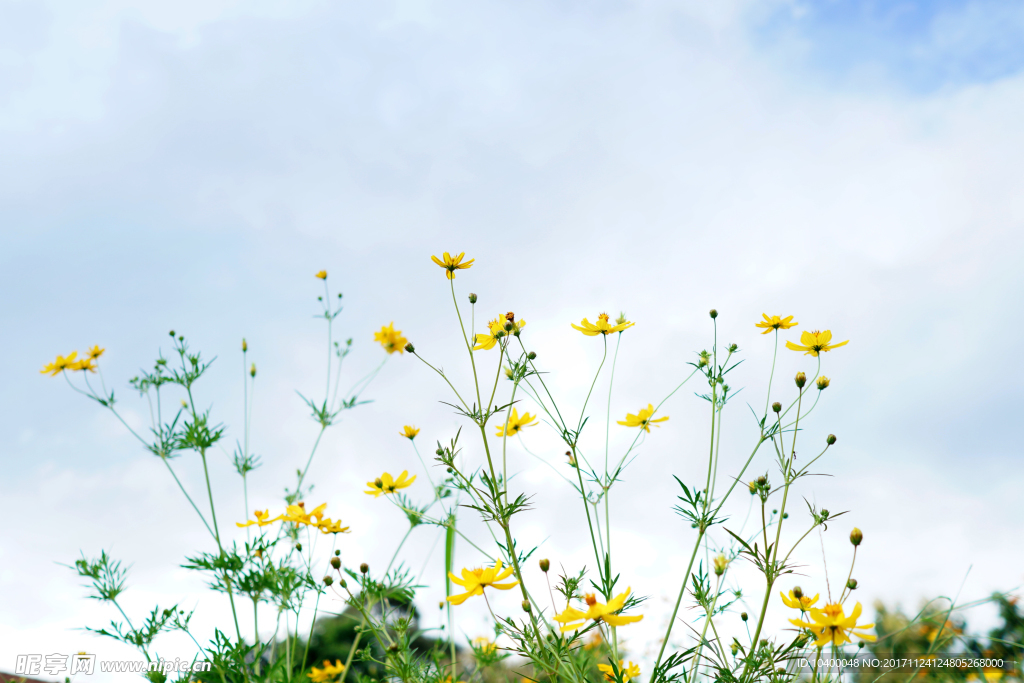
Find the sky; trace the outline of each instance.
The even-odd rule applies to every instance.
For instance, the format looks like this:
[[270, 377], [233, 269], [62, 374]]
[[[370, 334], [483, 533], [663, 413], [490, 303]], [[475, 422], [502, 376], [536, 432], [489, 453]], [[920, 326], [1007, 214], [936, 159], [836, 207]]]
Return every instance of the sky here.
[[[100, 343], [104, 375], [129, 425], [145, 429], [147, 409], [126, 383], [168, 347], [172, 328], [214, 360], [200, 399], [227, 428], [226, 449], [210, 459], [220, 518], [231, 521], [246, 513], [240, 485], [227, 460], [243, 415], [241, 337], [259, 369], [253, 397], [253, 447], [265, 463], [249, 479], [249, 507], [279, 506], [282, 489], [308, 456], [317, 431], [298, 395], [323, 391], [327, 335], [317, 313], [321, 268], [345, 305], [334, 338], [353, 339], [342, 389], [378, 366], [385, 356], [371, 333], [390, 321], [464, 387], [470, 379], [446, 280], [429, 255], [463, 251], [476, 262], [454, 280], [458, 299], [478, 293], [478, 326], [500, 311], [515, 310], [560, 402], [578, 412], [601, 359], [601, 342], [573, 332], [568, 323], [622, 310], [637, 325], [623, 334], [611, 402], [613, 420], [668, 395], [714, 334], [707, 310], [717, 308], [719, 341], [739, 344], [738, 395], [725, 414], [724, 471], [737, 472], [755, 435], [748, 407], [764, 404], [773, 346], [753, 325], [763, 313], [795, 316], [800, 330], [827, 329], [851, 343], [822, 358], [831, 383], [806, 430], [811, 444], [838, 435], [819, 476], [800, 481], [800, 498], [847, 514], [798, 551], [802, 583], [824, 593], [850, 563], [849, 528], [865, 531], [856, 566], [857, 599], [914, 607], [937, 594], [976, 599], [1024, 582], [1021, 446], [1016, 423], [1022, 403], [1021, 328], [1024, 115], [1024, 9], [1001, 2], [376, 2], [46, 2], [2, 0], [0, 11], [0, 345], [8, 364], [0, 408], [0, 492], [14, 518], [0, 533], [0, 671], [13, 669], [16, 654], [91, 651], [103, 658], [130, 657], [127, 648], [77, 629], [108, 623], [116, 614], [86, 596], [67, 564], [105, 549], [132, 567], [124, 604], [131, 615], [176, 602], [197, 609], [195, 623], [206, 638], [228, 613], [181, 558], [210, 542], [166, 470], [111, 415], [38, 370], [58, 354]], [[425, 472], [398, 429], [415, 423], [424, 456], [460, 428], [444, 384], [412, 357], [388, 358], [358, 407], [327, 433], [310, 470], [318, 495], [353, 528], [340, 544], [347, 562], [386, 565], [406, 524], [397, 510], [360, 492], [382, 470]], [[672, 512], [681, 480], [701, 479], [708, 436], [704, 406], [691, 382], [664, 404], [670, 420], [651, 433], [614, 496], [613, 543], [623, 549], [622, 581], [647, 598], [647, 616], [630, 637], [639, 658], [663, 626], [692, 542], [692, 530]], [[522, 514], [521, 539], [570, 572], [592, 564], [578, 502], [556, 474], [564, 456], [550, 427], [525, 431], [524, 444], [555, 470], [516, 447], [513, 483], [535, 495], [535, 510]], [[436, 626], [441, 561], [434, 530], [417, 528], [399, 556], [411, 566], [426, 558], [425, 623]], [[203, 472], [194, 456], [174, 462], [187, 490], [202, 492]], [[468, 605], [459, 620], [469, 638], [487, 632], [484, 607]], [[813, 370], [809, 357], [781, 350], [776, 377]], [[607, 370], [596, 384], [595, 450], [608, 396]], [[191, 653], [187, 641], [168, 635], [162, 654]], [[622, 452], [632, 434], [613, 424], [611, 444]], [[468, 567], [483, 561], [466, 543], [457, 556]], [[981, 608], [966, 616], [981, 629], [993, 618]], [[768, 616], [770, 629], [786, 627], [781, 606]], [[740, 497], [730, 513], [742, 521], [748, 500]], [[467, 515], [466, 535], [483, 537]], [[773, 473], [768, 456], [751, 466]]]

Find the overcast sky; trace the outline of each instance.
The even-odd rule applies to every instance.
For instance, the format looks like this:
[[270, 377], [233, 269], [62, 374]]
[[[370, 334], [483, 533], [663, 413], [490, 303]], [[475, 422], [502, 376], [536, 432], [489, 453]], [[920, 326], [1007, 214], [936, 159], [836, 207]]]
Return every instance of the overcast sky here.
[[[167, 329], [178, 330], [215, 362], [200, 392], [234, 443], [241, 420], [242, 336], [258, 366], [253, 440], [265, 463], [250, 479], [250, 507], [278, 506], [283, 485], [307, 457], [317, 430], [295, 392], [321, 392], [325, 337], [316, 313], [320, 268], [345, 295], [339, 335], [354, 338], [347, 379], [353, 381], [382, 361], [371, 332], [393, 320], [428, 358], [468, 381], [446, 280], [429, 255], [464, 251], [477, 262], [455, 280], [459, 297], [478, 292], [481, 318], [514, 309], [559, 398], [577, 411], [600, 360], [600, 341], [577, 334], [568, 323], [623, 309], [636, 326], [623, 335], [612, 404], [613, 419], [665, 396], [712, 337], [707, 309], [718, 308], [720, 339], [742, 349], [733, 384], [744, 389], [726, 414], [723, 460], [733, 473], [755, 436], [746, 403], [763, 404], [772, 346], [753, 326], [762, 313], [796, 316], [801, 330], [827, 328], [850, 344], [823, 357], [832, 383], [806, 431], [811, 444], [838, 434], [819, 477], [801, 481], [799, 497], [847, 514], [803, 550], [804, 585], [825, 592], [824, 551], [833, 585], [849, 562], [848, 528], [863, 528], [858, 597], [915, 606], [928, 595], [979, 597], [1023, 582], [1020, 440], [1024, 151], [1024, 11], [1015, 2], [939, 2], [364, 2], [45, 2], [1, 0], [0, 5], [0, 341], [8, 372], [0, 398], [0, 493], [9, 513], [0, 541], [0, 670], [13, 670], [15, 654], [90, 651], [109, 659], [127, 650], [74, 628], [103, 625], [115, 614], [85, 597], [65, 562], [106, 549], [134, 568], [123, 603], [135, 615], [158, 603], [195, 606], [202, 636], [225, 618], [225, 605], [179, 565], [185, 554], [210, 543], [165, 469], [109, 415], [38, 370], [56, 354], [100, 343], [105, 376], [130, 423], [144, 425], [145, 412], [126, 382], [168, 347]], [[346, 561], [385, 565], [406, 523], [396, 510], [359, 492], [368, 478], [419, 466], [399, 428], [415, 423], [424, 452], [459, 428], [443, 385], [412, 358], [394, 356], [364, 396], [374, 399], [330, 430], [311, 469], [317, 498], [353, 527], [341, 543]], [[650, 436], [612, 498], [623, 583], [652, 599], [631, 638], [638, 656], [663, 622], [692, 542], [692, 530], [671, 512], [678, 491], [670, 473], [692, 482], [702, 477], [707, 425], [696, 385], [679, 392], [662, 410], [672, 418]], [[536, 495], [536, 509], [517, 520], [524, 539], [567, 570], [593, 565], [578, 505], [552, 470], [516, 450], [517, 484]], [[211, 472], [223, 525], [245, 514], [240, 487], [224, 453], [216, 454]], [[560, 467], [562, 450], [549, 427], [527, 430], [530, 449]], [[433, 624], [444, 553], [435, 550], [421, 605]], [[411, 538], [406, 559], [418, 568], [437, 537], [424, 527]], [[199, 492], [203, 473], [192, 455], [175, 462], [186, 487]], [[808, 357], [781, 350], [778, 376], [814, 370]], [[485, 632], [482, 607], [466, 604], [462, 628], [469, 637]], [[171, 636], [159, 650], [166, 656], [189, 656], [188, 643]], [[772, 629], [786, 625], [781, 606], [768, 617]], [[481, 562], [464, 543], [460, 563]], [[613, 425], [613, 448], [629, 436]]]

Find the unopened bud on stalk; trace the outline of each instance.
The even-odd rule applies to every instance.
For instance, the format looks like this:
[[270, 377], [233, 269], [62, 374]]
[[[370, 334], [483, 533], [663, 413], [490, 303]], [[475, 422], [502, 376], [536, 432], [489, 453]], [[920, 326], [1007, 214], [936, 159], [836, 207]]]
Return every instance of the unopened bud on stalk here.
[[800, 586], [795, 586], [792, 590], [793, 597], [799, 600], [802, 598], [804, 594]]
[[709, 314], [712, 319], [716, 319], [718, 315], [718, 313], [716, 309], [710, 309]]
[[537, 356], [536, 352], [531, 351], [527, 353], [527, 358], [530, 360], [535, 360]]
[[738, 349], [738, 345], [734, 343], [735, 344], [731, 344], [728, 348], [729, 353], [734, 353], [739, 350]]
[[250, 375], [253, 379], [256, 376], [257, 372], [255, 364], [252, 364], [250, 370]]
[[827, 444], [830, 445], [834, 445], [836, 442], [836, 436], [833, 434], [829, 434], [827, 438]]
[[340, 548], [339, 550], [335, 550], [334, 554], [336, 555], [334, 556], [340, 556], [341, 550], [340, 552]]
[[816, 380], [816, 385], [819, 391], [827, 388], [830, 384], [830, 379], [825, 376], [821, 376]]
[[539, 562], [540, 569], [547, 574], [550, 568], [550, 561], [547, 559], [541, 559]]
[[730, 646], [731, 652], [734, 656], [738, 653], [739, 649], [739, 643], [734, 640], [731, 644]]
[[477, 302], [478, 298], [476, 293], [470, 293], [468, 297], [471, 304], [475, 304]]
[[749, 490], [751, 495], [755, 495], [757, 491], [757, 485], [756, 481], [753, 481], [749, 482]]
[[169, 331], [169, 336], [173, 337], [171, 338], [175, 337], [175, 332], [173, 329]]
[[821, 515], [823, 519], [828, 519], [830, 512], [826, 509], [822, 509], [821, 511]]
[[365, 563], [361, 563], [359, 568], [361, 573], [365, 574], [369, 572], [369, 568], [368, 564], [364, 562]]
[[857, 589], [858, 583], [856, 579], [851, 578], [847, 581], [846, 586], [848, 589], [853, 590]]
[[247, 350], [248, 346], [245, 338], [243, 338], [242, 341], [242, 349], [243, 353], [248, 351]]
[[295, 548], [296, 550], [301, 552], [302, 550], [302, 544], [300, 543], [296, 543]]
[[767, 483], [767, 478], [763, 475], [758, 477], [756, 481], [757, 485], [761, 486], [765, 486]]
[[740, 616], [741, 620], [745, 622], [749, 619], [748, 615], [746, 612], [742, 612]]
[[729, 562], [727, 558], [724, 555], [720, 554], [713, 560], [714, 572], [716, 576], [720, 576], [724, 574], [726, 568]]
[[404, 348], [406, 352], [413, 354], [415, 354], [415, 348], [414, 346], [411, 342], [406, 344]]
[[527, 600], [523, 600], [521, 604], [524, 612], [529, 613], [531, 612], [531, 605], [529, 601]]
[[806, 383], [806, 374], [803, 372], [798, 372], [795, 377], [795, 383], [798, 388], [803, 388]]
[[508, 332], [512, 331], [512, 330], [514, 326], [512, 322], [510, 321], [509, 321], [505, 323], [504, 328], [505, 331]]
[[399, 649], [397, 643], [394, 643], [387, 648], [387, 649], [389, 653], [397, 653]]
[[339, 585], [343, 588], [347, 588], [347, 583], [344, 578], [340, 578], [339, 583]]
[[329, 575], [325, 575], [322, 580], [325, 586], [331, 586], [333, 583], [333, 579], [334, 578]]
[[436, 455], [440, 456], [444, 455], [444, 452], [442, 448], [438, 448], [435, 452]]
[[374, 481], [374, 485], [379, 489], [383, 489], [383, 482], [381, 478], [376, 478]]
[[855, 527], [850, 534], [850, 540], [851, 544], [855, 546], [859, 546], [863, 539], [863, 535], [860, 529]]
[[780, 402], [773, 402], [772, 404], [772, 408], [773, 412], [778, 413], [781, 411], [782, 406]]
[[331, 566], [336, 570], [340, 569], [341, 562], [339, 557], [332, 557], [330, 561]]

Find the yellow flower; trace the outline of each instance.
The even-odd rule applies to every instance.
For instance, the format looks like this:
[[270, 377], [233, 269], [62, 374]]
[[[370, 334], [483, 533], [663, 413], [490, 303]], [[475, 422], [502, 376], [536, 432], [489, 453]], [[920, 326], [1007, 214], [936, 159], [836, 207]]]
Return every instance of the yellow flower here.
[[[524, 428], [533, 425], [537, 418], [526, 411], [520, 418], [516, 408], [513, 408], [508, 420], [507, 436], [512, 436], [518, 433]], [[501, 437], [506, 436], [506, 429], [504, 424], [498, 426], [496, 436]]]
[[408, 343], [408, 339], [403, 336], [401, 331], [393, 329], [393, 321], [387, 326], [382, 326], [380, 331], [374, 333], [374, 341], [380, 343], [385, 350], [390, 354], [397, 352], [401, 354], [404, 352], [404, 347]]
[[[499, 315], [498, 317], [488, 322], [488, 333], [484, 334], [476, 334], [474, 337], [474, 345], [473, 350], [489, 350], [493, 348], [502, 337], [521, 331], [526, 324], [525, 320], [508, 320], [507, 316], [503, 315]], [[505, 325], [510, 322], [512, 325], [512, 329], [508, 331], [505, 330]]]
[[407, 470], [402, 472], [397, 479], [393, 478], [389, 473], [385, 472], [379, 478], [372, 482], [367, 482], [367, 486], [371, 489], [363, 493], [377, 497], [383, 494], [389, 494], [394, 492], [399, 489], [405, 488], [411, 485], [417, 479], [415, 474], [409, 479]]
[[588, 336], [596, 336], [599, 334], [607, 335], [617, 332], [621, 332], [633, 326], [635, 323], [626, 321], [613, 325], [609, 321], [609, 316], [605, 313], [600, 313], [596, 324], [592, 323], [586, 318], [583, 319], [580, 326], [570, 324], [573, 328]]
[[478, 650], [485, 655], [491, 655], [495, 653], [497, 649], [497, 644], [485, 637], [479, 637], [472, 640], [474, 648]]
[[[630, 679], [639, 677], [641, 672], [639, 666], [630, 661], [628, 666], [624, 665], [624, 660], [619, 660], [618, 665], [618, 669], [621, 675], [622, 683], [627, 683]], [[603, 674], [606, 681], [616, 681], [615, 674], [613, 667], [607, 664], [599, 664], [598, 667]]]
[[323, 512], [326, 507], [326, 503], [320, 505], [310, 512], [306, 513], [304, 501], [299, 503], [287, 506], [286, 511], [280, 518], [284, 521], [288, 521], [299, 524], [318, 526], [322, 521], [324, 516]]
[[461, 572], [462, 578], [457, 577], [449, 571], [448, 576], [455, 584], [465, 588], [466, 592], [460, 594], [449, 596], [445, 599], [454, 605], [460, 605], [472, 596], [483, 595], [485, 586], [503, 590], [508, 590], [518, 585], [519, 580], [509, 583], [497, 583], [513, 575], [512, 567], [503, 570], [502, 562], [498, 559], [493, 567], [469, 569], [464, 567]]
[[872, 628], [874, 624], [866, 624], [858, 625], [857, 620], [862, 610], [861, 604], [857, 602], [849, 618], [845, 616], [842, 604], [838, 603], [828, 604], [822, 609], [810, 609], [810, 615], [814, 622], [807, 622], [793, 619], [789, 620], [793, 625], [808, 629], [816, 636], [815, 646], [822, 647], [830, 643], [837, 646], [852, 642], [849, 637], [850, 634], [855, 635], [861, 639], [874, 642], [876, 638], [875, 634], [857, 632], [865, 629]]
[[258, 510], [254, 510], [255, 521], [249, 520], [244, 523], [236, 523], [236, 527], [243, 528], [255, 525], [262, 527], [267, 526], [281, 520], [284, 516], [279, 516], [269, 520], [269, 509], [264, 511]]
[[583, 646], [585, 650], [591, 650], [600, 647], [604, 642], [599, 630], [593, 630], [590, 637]]
[[86, 356], [72, 364], [68, 365], [68, 369], [75, 371], [89, 371], [95, 373], [97, 367], [92, 357]]
[[617, 421], [617, 424], [623, 425], [629, 427], [639, 427], [650, 433], [650, 425], [668, 420], [668, 416], [663, 417], [656, 419], [650, 419], [655, 411], [653, 404], [649, 404], [647, 408], [640, 410], [638, 414], [627, 414], [625, 421]]
[[723, 575], [729, 563], [729, 561], [724, 554], [719, 554], [713, 561], [713, 565], [714, 571], [717, 576]]
[[403, 428], [403, 432], [399, 432], [400, 436], [413, 440], [420, 431], [421, 430], [409, 425], [405, 425]]
[[788, 596], [780, 591], [780, 596], [783, 602], [786, 606], [794, 609], [798, 609], [802, 611], [808, 611], [818, 600], [820, 594], [816, 594], [813, 598], [803, 595], [797, 599], [794, 590], [790, 590]]
[[97, 345], [95, 345], [87, 351], [88, 356], [93, 359], [97, 359], [105, 352], [105, 348], [101, 348]]
[[756, 328], [764, 328], [763, 334], [767, 334], [774, 330], [785, 330], [800, 324], [797, 322], [792, 322], [793, 315], [782, 318], [779, 316], [769, 316], [763, 313], [762, 316], [764, 320], [755, 324]]
[[330, 534], [347, 533], [351, 527], [341, 527], [341, 519], [333, 521], [328, 517], [323, 519], [316, 525], [323, 535]]
[[620, 626], [640, 621], [643, 617], [642, 615], [632, 616], [622, 616], [615, 613], [621, 610], [632, 589], [627, 587], [626, 591], [614, 597], [606, 604], [598, 603], [594, 594], [585, 594], [585, 600], [588, 607], [586, 612], [569, 607], [562, 613], [553, 617], [554, 620], [563, 624], [560, 629], [563, 633], [585, 627], [586, 620], [603, 621], [612, 626]]
[[335, 679], [344, 672], [345, 666], [341, 663], [340, 659], [336, 659], [333, 666], [328, 659], [323, 662], [323, 668], [319, 669], [315, 666], [311, 668], [311, 672], [307, 674], [312, 683], [327, 683]]
[[322, 280], [326, 280], [327, 276], [327, 271], [323, 270], [321, 270], [316, 273], [315, 277], [316, 277]]
[[832, 334], [830, 330], [822, 331], [806, 331], [801, 334], [801, 342], [802, 346], [789, 341], [786, 342], [786, 347], [791, 350], [798, 351], [804, 351], [806, 355], [811, 355], [816, 357], [822, 352], [826, 352], [839, 347], [846, 345], [849, 340], [844, 341], [836, 344], [829, 344], [832, 338]]
[[464, 251], [453, 258], [448, 252], [443, 252], [443, 261], [435, 256], [431, 256], [432, 261], [439, 266], [446, 269], [446, 275], [449, 280], [453, 280], [455, 276], [454, 271], [460, 269], [469, 269], [476, 259], [471, 259], [463, 263], [462, 261], [465, 254]]
[[830, 386], [830, 379], [823, 375], [818, 377], [816, 381], [816, 385], [819, 390], [823, 390]]
[[47, 364], [39, 373], [44, 374], [48, 373], [52, 376], [56, 376], [66, 369], [75, 369], [71, 366], [75, 364], [77, 356], [77, 351], [72, 351], [67, 357], [58, 355], [54, 362]]

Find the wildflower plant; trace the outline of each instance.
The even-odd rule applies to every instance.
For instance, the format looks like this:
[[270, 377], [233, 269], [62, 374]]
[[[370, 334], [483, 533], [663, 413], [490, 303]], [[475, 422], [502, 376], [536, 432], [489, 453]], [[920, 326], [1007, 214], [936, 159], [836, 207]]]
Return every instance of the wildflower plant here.
[[[763, 403], [734, 411], [740, 346], [719, 340], [719, 313], [710, 310], [707, 347], [694, 353], [683, 374], [667, 383], [662, 397], [621, 416], [610, 412], [622, 337], [635, 333], [636, 322], [604, 313], [566, 325], [566, 334], [582, 334], [601, 353], [581, 405], [570, 405], [548, 381], [555, 372], [527, 340], [526, 322], [513, 311], [499, 313], [478, 329], [475, 292], [460, 298], [454, 279], [475, 276], [475, 260], [445, 252], [430, 259], [444, 271], [458, 341], [453, 351], [473, 380], [464, 384], [433, 358], [447, 350], [414, 346], [391, 321], [372, 334], [386, 354], [378, 367], [339, 394], [342, 367], [353, 346], [333, 339], [340, 305], [332, 299], [326, 271], [316, 273], [324, 287], [319, 314], [327, 328], [327, 372], [323, 396], [301, 396], [317, 428], [309, 456], [283, 490], [280, 507], [249, 512], [247, 481], [261, 465], [250, 444], [252, 398], [257, 374], [242, 340], [244, 422], [231, 461], [242, 482], [246, 515], [218, 513], [209, 473], [210, 451], [226, 437], [227, 429], [198, 398], [210, 362], [172, 331], [170, 352], [128, 383], [150, 407], [150, 430], [138, 433], [124, 421], [98, 367], [103, 348], [58, 357], [41, 372], [66, 378], [71, 387], [113, 414], [152, 455], [160, 458], [211, 539], [206, 549], [186, 555], [185, 567], [200, 572], [231, 607], [232, 620], [201, 641], [190, 625], [192, 615], [174, 605], [133, 621], [117, 600], [126, 587], [127, 570], [104, 552], [95, 561], [83, 556], [72, 568], [90, 584], [91, 596], [110, 604], [122, 619], [94, 632], [137, 647], [149, 660], [155, 640], [162, 632], [181, 631], [193, 638], [196, 659], [212, 663], [211, 673], [186, 673], [179, 680], [344, 682], [357, 665], [374, 674], [351, 674], [360, 683], [383, 680], [411, 683], [477, 683], [517, 675], [525, 681], [569, 683], [721, 681], [738, 683], [834, 680], [843, 672], [825, 667], [802, 668], [798, 662], [851, 652], [876, 638], [852, 592], [859, 587], [852, 574], [864, 533], [853, 528], [847, 581], [838, 595], [828, 587], [806, 592], [786, 579], [798, 571], [792, 554], [815, 531], [826, 532], [843, 513], [795, 503], [807, 476], [816, 473], [838, 438], [819, 429], [810, 419], [832, 381], [821, 373], [824, 356], [849, 342], [833, 343], [831, 330], [802, 332], [799, 344], [779, 337], [799, 324], [792, 315], [764, 315], [739, 330], [771, 336], [774, 349]], [[351, 528], [310, 498], [313, 488], [307, 478], [323, 434], [344, 413], [365, 404], [364, 392], [390, 357], [397, 356], [437, 378], [446, 402], [464, 425], [436, 443], [430, 463], [419, 450], [421, 428], [405, 424], [397, 434], [407, 440], [422, 469], [418, 472], [358, 468], [368, 487], [354, 504], [390, 507], [409, 524], [384, 569], [347, 561], [344, 538]], [[690, 386], [707, 423], [706, 440], [699, 450], [703, 476], [687, 481], [673, 473], [679, 489], [673, 509], [689, 532], [682, 548], [687, 569], [678, 577], [669, 620], [646, 658], [631, 652], [620, 633], [649, 616], [640, 584], [613, 533], [612, 514], [624, 473], [643, 452], [644, 443], [671, 430], [668, 402]], [[553, 571], [550, 558], [536, 561], [544, 580], [525, 570], [539, 548], [525, 546], [517, 532], [534, 504], [531, 491], [520, 490], [511, 478], [530, 451], [526, 439], [544, 429], [559, 439], [566, 460], [547, 463], [578, 504], [592, 564]], [[442, 573], [415, 573], [400, 560], [406, 539], [422, 526], [438, 528], [444, 539], [444, 629], [424, 648], [413, 604], [427, 577]], [[299, 623], [312, 623], [326, 610], [357, 622], [346, 659], [309, 658], [310, 634], [299, 633]], [[756, 434], [736, 470], [724, 472], [721, 444], [725, 413], [751, 421]], [[494, 634], [460, 637], [455, 618], [471, 600], [486, 606]], [[810, 357], [807, 369], [785, 382], [775, 376], [780, 345]], [[203, 468], [205, 490], [188, 491], [177, 474], [184, 462]], [[750, 512], [739, 525], [727, 513], [727, 504], [747, 495]], [[456, 543], [471, 547], [481, 561], [468, 567], [456, 563]], [[733, 568], [751, 566], [760, 578], [754, 586], [739, 586]], [[630, 436], [624, 449], [613, 449], [612, 429]], [[607, 374], [607, 400], [598, 406], [597, 381]], [[274, 620], [274, 636], [261, 638], [260, 618]], [[751, 614], [741, 610], [750, 594], [761, 598]], [[745, 637], [728, 636], [737, 617], [744, 626]], [[482, 525], [486, 542], [466, 532]]]

